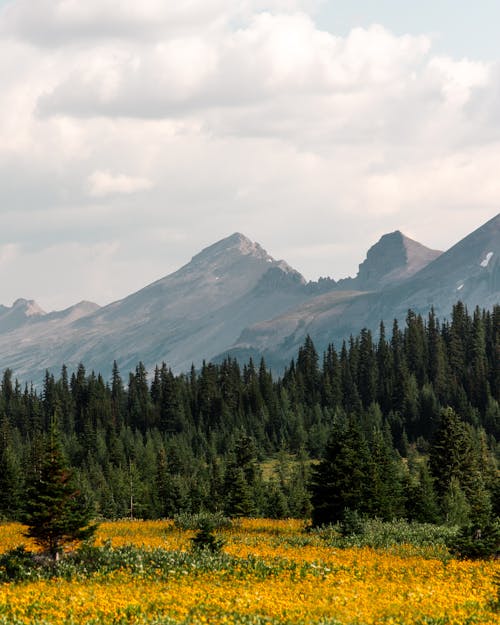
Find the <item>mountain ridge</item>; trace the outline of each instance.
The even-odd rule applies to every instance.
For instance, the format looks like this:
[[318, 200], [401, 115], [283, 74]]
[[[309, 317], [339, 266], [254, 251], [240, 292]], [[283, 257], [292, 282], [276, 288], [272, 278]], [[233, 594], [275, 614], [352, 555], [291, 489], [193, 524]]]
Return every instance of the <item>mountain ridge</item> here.
[[[401, 282], [374, 292], [354, 292], [350, 298], [336, 299], [334, 295], [345, 291], [334, 291], [330, 294], [317, 296], [300, 309], [289, 315], [282, 315], [250, 328], [246, 328], [235, 345], [224, 353], [231, 355], [250, 349], [265, 356], [267, 362], [281, 368], [286, 365], [308, 334], [314, 339], [321, 351], [331, 342], [339, 343], [365, 326], [375, 333], [381, 321], [390, 324], [395, 318], [403, 322], [409, 309], [425, 315], [432, 307], [438, 316], [445, 318], [450, 314], [453, 305], [460, 300], [467, 306], [490, 308], [500, 300], [500, 214], [498, 214], [417, 272]], [[464, 286], [457, 292], [457, 275]], [[354, 278], [348, 284], [356, 283]]]
[[134, 367], [140, 360], [149, 368], [164, 360], [176, 371], [188, 370], [192, 363], [239, 354], [264, 355], [277, 369], [281, 370], [308, 332], [320, 349], [329, 342], [341, 340], [365, 327], [375, 328], [381, 319], [404, 318], [408, 308], [416, 308], [418, 312], [428, 310], [431, 305], [447, 315], [460, 296], [479, 305], [496, 303], [500, 289], [500, 213], [444, 253], [428, 248], [397, 231], [384, 235], [370, 248], [355, 277], [337, 281], [325, 279], [310, 283], [285, 261], [275, 259], [259, 244], [236, 232], [203, 249], [182, 267], [122, 299], [101, 307], [84, 301], [63, 311], [45, 313], [31, 300], [15, 300], [23, 315], [9, 325], [14, 307], [0, 306], [0, 367], [12, 369], [24, 379], [39, 381], [46, 369], [57, 370], [64, 364], [75, 369], [80, 362], [96, 371], [110, 371], [114, 359], [122, 369]]

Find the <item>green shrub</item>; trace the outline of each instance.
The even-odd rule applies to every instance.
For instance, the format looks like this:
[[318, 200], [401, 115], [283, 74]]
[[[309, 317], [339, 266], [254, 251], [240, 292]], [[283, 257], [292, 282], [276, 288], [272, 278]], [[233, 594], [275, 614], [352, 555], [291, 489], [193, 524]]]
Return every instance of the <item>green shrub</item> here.
[[231, 527], [234, 525], [234, 521], [220, 512], [215, 513], [207, 512], [201, 512], [196, 514], [186, 513], [181, 513], [174, 516], [174, 523], [175, 527], [181, 530], [197, 530], [201, 528], [204, 523], [209, 523], [213, 529], [226, 529]]
[[21, 545], [0, 555], [0, 581], [18, 581], [30, 578], [35, 577], [38, 566], [33, 553], [26, 551], [24, 545]]
[[362, 518], [358, 513], [348, 513], [342, 523], [321, 528], [316, 532], [330, 545], [336, 547], [362, 547], [367, 546], [380, 549], [404, 544], [408, 544], [417, 547], [426, 547], [445, 546], [456, 536], [458, 528], [449, 526], [412, 522], [402, 519], [386, 522], [379, 519]]
[[458, 534], [449, 541], [447, 546], [452, 554], [463, 559], [486, 559], [500, 556], [500, 522], [497, 518], [481, 527], [477, 525], [472, 524], [464, 526], [459, 530]]
[[213, 553], [219, 553], [221, 550], [224, 543], [223, 539], [221, 537], [217, 537], [214, 533], [214, 527], [208, 518], [200, 521], [197, 532], [191, 540], [194, 551], [207, 550]]

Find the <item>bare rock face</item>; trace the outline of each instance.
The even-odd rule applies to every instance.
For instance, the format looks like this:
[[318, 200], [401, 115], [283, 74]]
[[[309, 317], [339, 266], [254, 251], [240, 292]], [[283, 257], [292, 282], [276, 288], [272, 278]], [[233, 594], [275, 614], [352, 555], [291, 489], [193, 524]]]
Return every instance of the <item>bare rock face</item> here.
[[413, 275], [441, 255], [441, 251], [430, 249], [404, 235], [399, 231], [384, 235], [374, 246], [369, 249], [366, 260], [359, 265], [359, 270], [356, 280], [358, 290], [374, 290], [399, 283]]
[[452, 305], [460, 300], [472, 310], [475, 306], [490, 308], [500, 302], [500, 213], [492, 219], [459, 242], [405, 282], [387, 296], [387, 303], [397, 311], [410, 308], [419, 311], [427, 310], [432, 305], [439, 315], [444, 316], [450, 313]]
[[0, 306], [0, 332], [6, 332], [23, 326], [45, 315], [45, 311], [33, 300], [29, 300], [20, 298], [13, 303], [12, 307]]

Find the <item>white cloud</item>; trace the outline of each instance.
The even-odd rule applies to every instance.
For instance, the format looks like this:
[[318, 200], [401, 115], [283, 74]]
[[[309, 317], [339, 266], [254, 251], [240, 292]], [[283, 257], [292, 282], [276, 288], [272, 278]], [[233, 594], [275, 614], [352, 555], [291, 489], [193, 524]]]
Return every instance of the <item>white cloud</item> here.
[[114, 194], [129, 194], [150, 189], [153, 187], [153, 183], [146, 178], [129, 176], [122, 174], [113, 174], [108, 171], [95, 171], [88, 177], [89, 192], [92, 197], [99, 198]]
[[439, 78], [443, 94], [448, 101], [453, 105], [462, 105], [467, 103], [472, 92], [479, 87], [487, 85], [489, 81], [489, 69], [484, 63], [476, 62], [472, 62], [465, 59], [457, 61], [447, 57], [436, 57], [430, 61], [429, 66], [430, 71], [434, 71], [439, 74]]
[[[317, 29], [310, 17], [302, 13], [283, 15], [263, 13], [254, 16], [246, 26], [235, 31], [224, 30], [215, 38], [204, 30], [188, 37], [172, 37], [163, 41], [144, 44], [125, 42], [109, 42], [73, 52], [71, 64], [62, 68], [60, 84], [42, 94], [38, 101], [38, 109], [43, 115], [112, 116], [171, 118], [181, 116], [193, 111], [201, 111], [205, 114], [217, 107], [241, 107], [267, 103], [272, 98], [311, 97], [310, 105], [314, 106], [321, 95], [331, 98], [344, 98], [352, 95], [373, 97], [380, 90], [405, 88], [409, 72], [420, 72], [430, 45], [426, 37], [396, 37], [379, 26], [374, 26], [367, 30], [355, 29], [347, 38], [342, 39]], [[285, 105], [293, 109], [293, 99]]]
[[0, 31], [6, 35], [26, 39], [37, 45], [51, 47], [72, 44], [87, 40], [96, 41], [109, 38], [130, 39], [158, 38], [166, 32], [188, 32], [198, 28], [216, 26], [228, 4], [227, 0], [178, 0], [174, 2], [166, 2], [162, 0], [143, 0], [139, 3], [133, 0], [87, 0], [83, 3], [78, 0], [37, 0], [36, 4], [30, 0], [16, 0], [3, 9], [0, 24]]
[[[0, 105], [0, 199], [2, 218], [0, 257], [23, 265], [25, 255], [37, 270], [46, 272], [58, 253], [71, 256], [72, 270], [89, 287], [82, 297], [106, 302], [105, 282], [124, 270], [122, 290], [109, 291], [109, 297], [123, 294], [178, 267], [203, 246], [237, 230], [262, 242], [273, 256], [282, 256], [310, 278], [329, 273], [336, 278], [354, 274], [366, 250], [382, 232], [402, 228], [433, 247], [446, 247], [496, 213], [500, 204], [498, 176], [500, 73], [498, 66], [434, 55], [429, 36], [397, 36], [381, 26], [354, 29], [344, 37], [320, 29], [314, 20], [315, 0], [185, 0], [180, 2], [116, 0], [15, 0], [0, 12], [0, 72], [3, 78]], [[59, 285], [43, 282], [45, 309], [51, 301], [72, 303], [76, 288], [62, 272]], [[22, 271], [2, 274], [4, 291], [31, 297], [29, 265]], [[85, 263], [94, 252], [100, 259], [109, 250], [102, 278], [85, 280]]]
[[8, 244], [0, 246], [0, 267], [4, 266], [8, 266], [12, 264], [17, 258], [19, 253], [18, 246], [14, 244]]

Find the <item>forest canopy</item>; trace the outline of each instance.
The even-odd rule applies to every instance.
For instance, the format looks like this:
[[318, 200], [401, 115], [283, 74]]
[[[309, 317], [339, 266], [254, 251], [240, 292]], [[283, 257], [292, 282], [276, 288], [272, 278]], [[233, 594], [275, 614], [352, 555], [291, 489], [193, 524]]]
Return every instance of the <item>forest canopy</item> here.
[[[499, 513], [498, 446], [500, 431], [500, 307], [470, 312], [458, 302], [448, 321], [440, 322], [432, 312], [425, 318], [409, 310], [404, 328], [395, 321], [389, 330], [382, 323], [376, 337], [367, 328], [340, 345], [330, 345], [320, 356], [309, 336], [280, 378], [272, 374], [264, 361], [240, 363], [229, 357], [218, 363], [206, 363], [186, 374], [174, 374], [166, 362], [148, 372], [141, 362], [124, 380], [115, 362], [109, 381], [99, 372], [87, 372], [83, 364], [70, 374], [64, 364], [58, 377], [47, 371], [41, 390], [15, 381], [11, 370], [4, 371], [0, 388], [0, 517], [14, 519], [22, 517], [26, 489], [38, 471], [52, 423], [56, 421], [63, 458], [70, 467], [81, 495], [100, 517], [161, 518], [184, 512], [220, 511], [230, 516], [308, 517], [313, 509], [313, 522], [336, 521], [349, 510], [386, 519], [405, 517], [421, 521], [459, 523]], [[325, 498], [330, 502], [330, 512], [321, 509]], [[326, 484], [330, 491], [320, 495]]]

